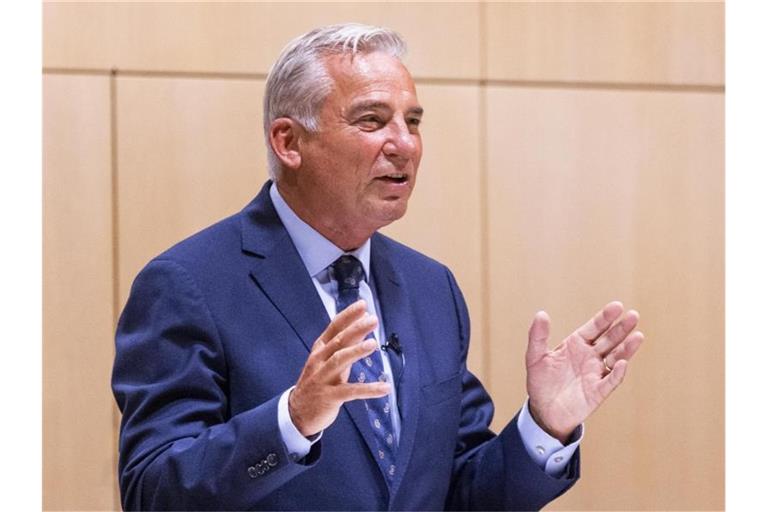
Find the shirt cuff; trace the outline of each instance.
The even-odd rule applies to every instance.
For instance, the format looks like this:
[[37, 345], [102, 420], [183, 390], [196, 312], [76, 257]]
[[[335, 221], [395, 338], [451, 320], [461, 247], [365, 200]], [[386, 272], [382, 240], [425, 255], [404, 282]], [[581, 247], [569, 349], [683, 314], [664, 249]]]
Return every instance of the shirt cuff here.
[[553, 478], [562, 476], [574, 453], [582, 441], [584, 432], [583, 425], [579, 425], [571, 437], [570, 443], [564, 446], [561, 442], [544, 431], [535, 421], [530, 414], [528, 399], [518, 415], [517, 426], [523, 443], [528, 454], [545, 473]]
[[312, 445], [318, 441], [322, 435], [322, 431], [308, 439], [300, 433], [292, 421], [289, 414], [288, 400], [290, 393], [296, 386], [292, 386], [281, 395], [278, 404], [278, 425], [282, 440], [292, 460], [297, 461], [303, 458], [310, 452]]

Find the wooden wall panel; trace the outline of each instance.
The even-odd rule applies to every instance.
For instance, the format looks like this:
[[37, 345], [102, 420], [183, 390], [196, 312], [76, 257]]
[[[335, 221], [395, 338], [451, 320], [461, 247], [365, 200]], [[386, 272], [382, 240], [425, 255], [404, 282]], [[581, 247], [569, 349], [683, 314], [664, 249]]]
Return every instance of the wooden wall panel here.
[[110, 155], [109, 80], [103, 77], [45, 76], [43, 82], [43, 205], [43, 509], [112, 509], [114, 502], [115, 446], [113, 436], [114, 405], [109, 385], [113, 355], [112, 217]]
[[722, 85], [724, 81], [724, 4], [697, 2], [558, 2], [552, 3], [516, 2], [512, 3], [491, 3], [484, 5], [484, 20], [487, 30], [486, 41], [487, 77], [492, 79], [546, 81]]
[[488, 91], [488, 189], [490, 276], [489, 318], [491, 337], [490, 377], [497, 400], [497, 424], [514, 414], [525, 391], [523, 359], [528, 325], [536, 309], [546, 309], [554, 319], [553, 346], [611, 298], [639, 310], [647, 342], [630, 367], [629, 378], [613, 399], [588, 422], [583, 449], [582, 483], [553, 505], [552, 509], [719, 509], [723, 508], [723, 311], [723, 96], [719, 94], [616, 91], [585, 91], [490, 87]]
[[[480, 73], [479, 5], [475, 4], [439, 3], [303, 3], [281, 2], [251, 3], [159, 3], [45, 3], [43, 11], [43, 64], [49, 68], [108, 68], [175, 71], [255, 73], [266, 74], [279, 52], [289, 40], [312, 28], [326, 24], [351, 21], [388, 26], [401, 32], [409, 43], [411, 50], [408, 60], [416, 76], [478, 78]], [[450, 37], [435, 37], [435, 34], [450, 34]]]
[[124, 304], [135, 275], [151, 258], [173, 244], [216, 221], [239, 211], [254, 197], [267, 177], [260, 111], [263, 83], [255, 80], [220, 80], [129, 77], [119, 79], [117, 86], [117, 135], [119, 214], [119, 292], [121, 309]]
[[478, 263], [483, 260], [481, 217], [480, 119], [478, 115], [480, 90], [478, 86], [445, 86], [417, 84], [419, 99], [425, 111], [422, 133], [424, 152], [414, 193], [409, 203], [409, 210], [404, 218], [384, 229], [384, 233], [446, 264], [455, 274], [470, 309], [472, 324], [472, 343], [468, 365], [479, 377], [483, 377], [484, 338], [483, 333], [485, 321], [482, 284], [482, 265]]

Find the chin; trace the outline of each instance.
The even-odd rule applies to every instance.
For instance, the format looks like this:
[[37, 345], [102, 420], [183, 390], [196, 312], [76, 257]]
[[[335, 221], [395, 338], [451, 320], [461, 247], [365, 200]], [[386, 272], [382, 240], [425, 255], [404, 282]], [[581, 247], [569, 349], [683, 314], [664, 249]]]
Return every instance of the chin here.
[[392, 204], [387, 204], [380, 209], [377, 216], [382, 222], [381, 228], [403, 217], [407, 210], [407, 200], [398, 200]]

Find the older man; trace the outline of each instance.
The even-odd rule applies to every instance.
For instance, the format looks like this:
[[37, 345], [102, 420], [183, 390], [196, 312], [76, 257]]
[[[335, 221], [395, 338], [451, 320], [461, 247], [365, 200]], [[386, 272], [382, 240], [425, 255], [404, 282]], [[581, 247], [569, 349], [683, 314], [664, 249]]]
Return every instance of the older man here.
[[419, 129], [423, 112], [410, 74], [400, 60], [405, 43], [391, 30], [351, 24], [319, 28], [289, 43], [271, 70], [263, 103], [271, 180], [243, 211], [187, 239], [151, 261], [137, 277], [118, 327], [113, 389], [123, 415], [120, 444], [120, 480], [123, 506], [128, 509], [407, 509], [537, 509], [567, 490], [578, 477], [580, 425], [622, 380], [628, 360], [641, 344], [637, 313], [612, 302], [551, 352], [547, 347], [549, 320], [544, 312], [537, 314], [531, 327], [526, 362], [529, 399], [498, 437], [487, 428], [494, 412], [490, 397], [466, 366], [470, 320], [460, 291], [448, 268], [377, 233], [378, 229], [404, 216], [423, 152]]

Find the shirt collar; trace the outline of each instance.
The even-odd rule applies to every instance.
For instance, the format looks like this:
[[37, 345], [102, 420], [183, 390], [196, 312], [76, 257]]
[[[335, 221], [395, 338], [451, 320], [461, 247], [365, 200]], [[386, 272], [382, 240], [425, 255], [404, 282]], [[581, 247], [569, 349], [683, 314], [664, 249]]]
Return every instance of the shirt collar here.
[[286, 229], [296, 248], [310, 276], [315, 277], [333, 263], [343, 254], [349, 254], [355, 256], [362, 264], [367, 281], [369, 280], [370, 254], [370, 238], [366, 240], [364, 244], [354, 251], [345, 252], [322, 235], [296, 215], [280, 194], [274, 181], [270, 187], [269, 194], [278, 216]]

